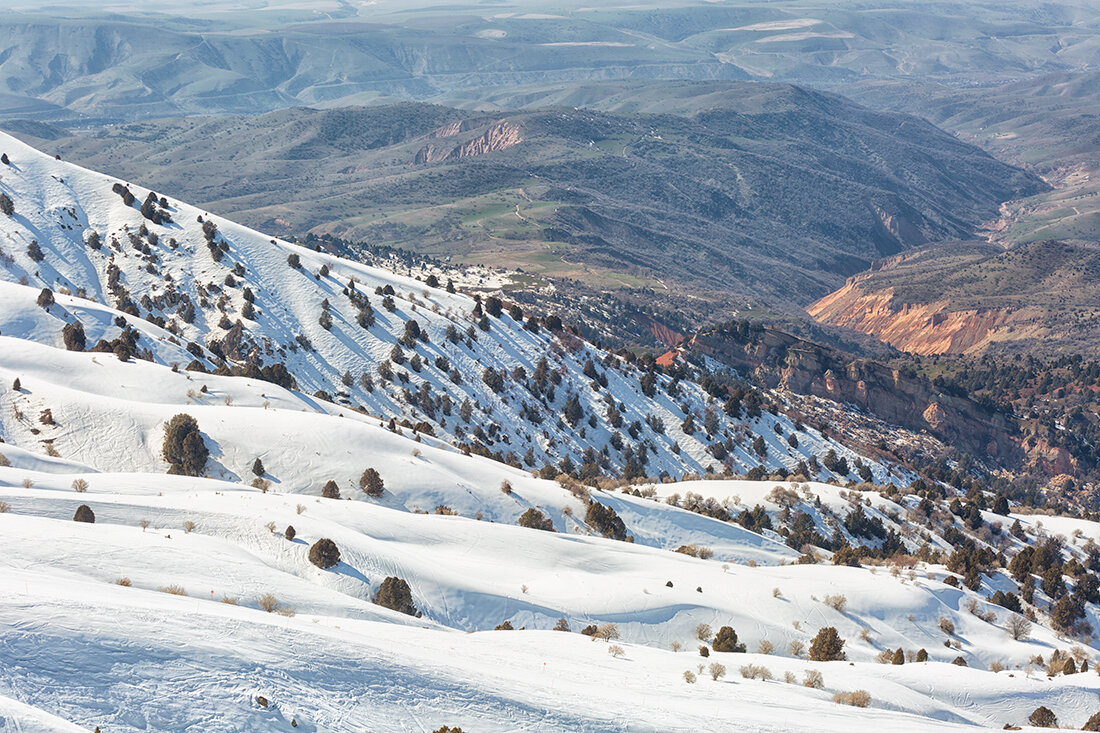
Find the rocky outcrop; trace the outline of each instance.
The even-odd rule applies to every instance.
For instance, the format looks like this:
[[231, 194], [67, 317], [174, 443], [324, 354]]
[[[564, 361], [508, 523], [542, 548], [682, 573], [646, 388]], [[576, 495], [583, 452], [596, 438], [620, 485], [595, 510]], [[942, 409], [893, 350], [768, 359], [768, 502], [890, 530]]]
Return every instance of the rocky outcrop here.
[[848, 279], [844, 287], [824, 297], [807, 308], [807, 312], [819, 322], [848, 328], [872, 335], [900, 350], [923, 355], [976, 352], [993, 342], [1034, 336], [1033, 315], [1025, 308], [994, 308], [950, 310], [947, 301], [918, 304], [899, 302], [892, 288], [866, 291], [860, 286], [861, 276]]
[[[517, 145], [523, 141], [520, 126], [513, 122], [502, 120], [490, 126], [483, 134], [465, 142], [449, 148], [438, 148], [433, 144], [427, 144], [418, 151], [415, 159], [416, 165], [461, 159], [503, 150]], [[465, 131], [462, 126], [466, 123], [454, 123], [434, 133], [436, 138], [450, 137]]]
[[941, 392], [928, 380], [916, 374], [867, 359], [854, 358], [834, 349], [800, 339], [784, 332], [766, 328], [747, 342], [721, 331], [697, 335], [687, 343], [687, 348], [701, 352], [746, 373], [751, 373], [768, 386], [786, 388], [795, 393], [812, 395], [855, 406], [884, 421], [916, 431], [925, 431], [946, 443], [1001, 465], [1019, 465], [1025, 457], [1017, 438], [1017, 426], [1008, 414], [992, 411], [967, 398]]

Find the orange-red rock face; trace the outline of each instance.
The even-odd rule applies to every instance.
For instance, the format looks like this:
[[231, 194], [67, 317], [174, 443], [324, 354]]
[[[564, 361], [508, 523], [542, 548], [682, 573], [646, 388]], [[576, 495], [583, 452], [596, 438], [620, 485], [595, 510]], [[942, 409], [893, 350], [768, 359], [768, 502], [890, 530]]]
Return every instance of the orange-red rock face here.
[[857, 278], [852, 278], [845, 286], [811, 305], [807, 310], [812, 317], [821, 322], [857, 330], [874, 336], [898, 349], [923, 355], [947, 353], [968, 353], [980, 350], [993, 341], [1019, 338], [1031, 333], [1029, 322], [1032, 316], [1023, 309], [1003, 309], [993, 308], [949, 311], [945, 302], [914, 304], [897, 302], [892, 289], [864, 292]]

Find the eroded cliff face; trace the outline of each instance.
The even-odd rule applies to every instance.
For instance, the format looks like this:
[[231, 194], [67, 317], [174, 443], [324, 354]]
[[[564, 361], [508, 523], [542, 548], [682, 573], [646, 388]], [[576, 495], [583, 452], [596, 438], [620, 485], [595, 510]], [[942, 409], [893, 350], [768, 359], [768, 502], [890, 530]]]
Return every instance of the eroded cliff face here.
[[918, 304], [899, 302], [891, 288], [868, 292], [860, 286], [861, 277], [849, 278], [845, 286], [811, 305], [806, 311], [819, 322], [848, 328], [872, 335], [900, 350], [923, 355], [950, 353], [970, 353], [981, 350], [993, 342], [1037, 337], [1034, 315], [1026, 308], [995, 308], [960, 310], [949, 310], [947, 301]]
[[[430, 143], [423, 146], [417, 153], [415, 163], [421, 164], [460, 159], [503, 150], [519, 144], [523, 139], [520, 126], [514, 122], [500, 121], [488, 127], [482, 135], [450, 147], [439, 147]], [[432, 137], [438, 139], [450, 137], [469, 131], [468, 122], [452, 124], [438, 130]]]
[[744, 372], [750, 372], [769, 386], [786, 388], [795, 393], [812, 395], [856, 406], [884, 421], [916, 431], [925, 431], [944, 442], [1000, 465], [1019, 465], [1026, 459], [1015, 425], [1009, 415], [991, 411], [969, 399], [942, 393], [927, 379], [871, 360], [853, 358], [833, 349], [809, 342], [779, 331], [765, 329], [754, 342], [745, 344], [719, 333], [697, 335], [688, 342], [688, 348], [697, 350]]

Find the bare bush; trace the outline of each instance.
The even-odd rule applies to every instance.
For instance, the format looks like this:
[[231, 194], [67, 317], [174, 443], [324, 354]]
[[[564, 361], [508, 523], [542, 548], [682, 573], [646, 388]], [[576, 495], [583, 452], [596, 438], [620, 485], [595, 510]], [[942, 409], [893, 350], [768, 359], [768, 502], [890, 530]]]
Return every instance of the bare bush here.
[[196, 523], [190, 520], [188, 520], [183, 522], [183, 528], [185, 532], [189, 534], [196, 529]]
[[759, 644], [757, 648], [757, 653], [765, 655], [770, 655], [774, 650], [774, 645], [767, 640], [762, 640]]
[[686, 683], [693, 684], [696, 682], [696, 675], [690, 670], [685, 670], [683, 674], [683, 678]]
[[761, 665], [749, 664], [740, 667], [740, 673], [743, 678], [750, 679], [758, 679], [762, 681], [766, 681], [772, 679], [772, 675], [768, 669]]
[[176, 584], [165, 586], [158, 589], [161, 592], [174, 595], [182, 596], [186, 595], [185, 589], [181, 586]]
[[0, 500], [0, 514], [9, 512], [12, 509], [9, 503]]
[[788, 647], [789, 653], [794, 657], [802, 657], [805, 651], [805, 646], [803, 642], [799, 640], [792, 640]]
[[625, 656], [625, 650], [621, 646], [617, 645], [610, 645], [608, 648], [608, 653], [615, 658], [620, 658]]
[[1032, 623], [1025, 617], [1018, 614], [1012, 614], [1009, 618], [1006, 624], [1006, 629], [1008, 633], [1014, 640], [1021, 641], [1029, 638], [1032, 630]]
[[82, 493], [86, 492], [89, 486], [87, 481], [81, 478], [78, 478], [73, 481], [71, 486], [73, 490], [79, 493]]
[[257, 598], [257, 604], [258, 608], [269, 613], [275, 612], [279, 608], [279, 604], [273, 593], [265, 593]]
[[824, 603], [839, 612], [843, 612], [845, 610], [847, 601], [846, 596], [839, 594], [834, 594], [825, 596]]
[[696, 631], [696, 639], [703, 641], [708, 641], [713, 637], [713, 632], [710, 626], [704, 623], [697, 624]]
[[871, 696], [866, 690], [857, 690], [849, 692], [838, 692], [832, 697], [835, 703], [845, 704], [857, 707], [864, 708], [868, 707], [871, 702]]
[[120, 577], [115, 581], [116, 585], [127, 587], [131, 587], [133, 582], [127, 577]]
[[820, 671], [813, 669], [809, 669], [804, 672], [802, 685], [806, 687], [816, 689], [822, 689], [824, 686], [823, 676]]
[[955, 624], [948, 618], [944, 616], [939, 618], [939, 628], [946, 634], [951, 635], [955, 635]]
[[609, 642], [612, 640], [620, 638], [620, 634], [615, 624], [611, 623], [606, 623], [598, 626], [596, 631], [593, 635], [593, 639], [601, 639]]
[[711, 677], [712, 680], [716, 681], [720, 678], [726, 676], [726, 667], [720, 663], [714, 662], [709, 665], [707, 669], [708, 673]]

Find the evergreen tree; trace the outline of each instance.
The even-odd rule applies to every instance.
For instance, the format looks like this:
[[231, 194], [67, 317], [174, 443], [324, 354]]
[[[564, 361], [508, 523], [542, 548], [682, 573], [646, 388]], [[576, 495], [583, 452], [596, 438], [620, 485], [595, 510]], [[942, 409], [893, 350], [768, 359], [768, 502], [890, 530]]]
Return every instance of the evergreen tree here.
[[367, 468], [363, 473], [360, 479], [360, 487], [367, 495], [376, 498], [382, 496], [384, 492], [384, 481], [376, 469], [372, 468]]
[[712, 645], [714, 651], [731, 653], [736, 652], [746, 652], [746, 646], [738, 642], [738, 637], [735, 631], [729, 626], [722, 626], [716, 634]]
[[411, 589], [404, 579], [398, 577], [390, 576], [383, 580], [373, 600], [375, 604], [403, 613], [414, 616], [420, 615], [413, 603]]
[[311, 563], [322, 569], [327, 569], [333, 567], [339, 563], [341, 555], [335, 543], [330, 539], [326, 538], [322, 538], [315, 543], [310, 549], [308, 557]]
[[843, 651], [844, 641], [839, 635], [835, 627], [829, 627], [821, 628], [811, 643], [809, 654], [812, 661], [838, 661], [846, 659], [846, 655]]
[[190, 415], [183, 413], [174, 416], [166, 425], [163, 446], [163, 455], [170, 465], [168, 473], [191, 476], [201, 476], [209, 454], [200, 433], [197, 421]]

